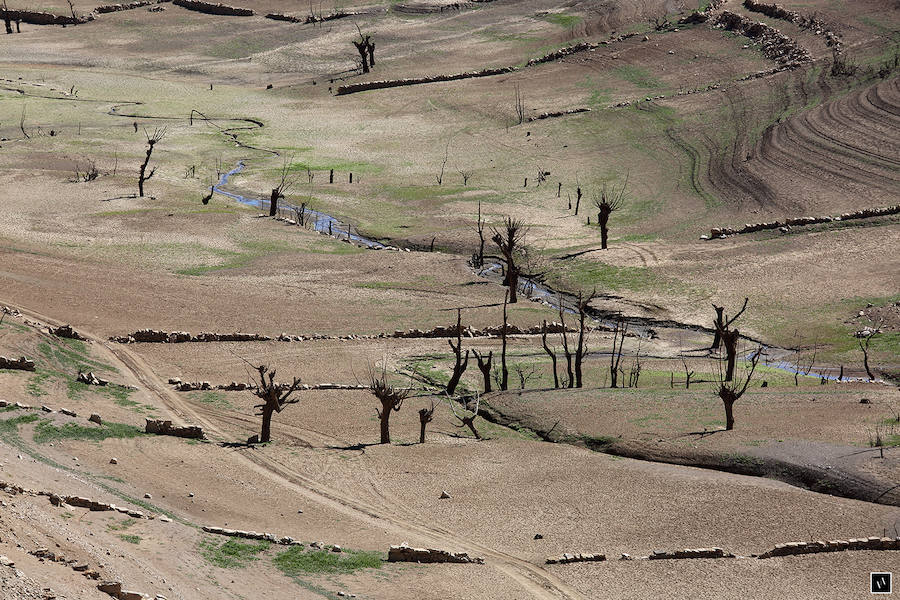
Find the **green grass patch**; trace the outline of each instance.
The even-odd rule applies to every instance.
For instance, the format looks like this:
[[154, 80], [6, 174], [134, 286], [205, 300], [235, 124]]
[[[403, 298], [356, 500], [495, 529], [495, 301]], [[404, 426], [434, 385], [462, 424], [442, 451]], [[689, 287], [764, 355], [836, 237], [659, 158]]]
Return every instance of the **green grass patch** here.
[[207, 561], [216, 566], [224, 569], [245, 567], [250, 563], [259, 559], [259, 554], [268, 550], [272, 544], [267, 541], [245, 543], [230, 539], [220, 544], [211, 539], [200, 542], [200, 553]]
[[128, 518], [120, 522], [112, 523], [107, 525], [107, 529], [111, 531], [116, 531], [125, 530], [136, 523], [137, 523], [137, 520], [133, 518]]
[[615, 68], [614, 72], [618, 77], [635, 85], [638, 87], [646, 89], [654, 89], [661, 88], [663, 84], [661, 81], [644, 68], [632, 65], [626, 65]]
[[132, 534], [123, 534], [118, 536], [121, 540], [134, 544], [139, 544], [142, 539], [140, 536]]
[[40, 444], [67, 439], [74, 440], [87, 440], [99, 442], [109, 438], [133, 438], [144, 434], [140, 428], [130, 425], [115, 423], [105, 423], [100, 426], [86, 426], [73, 423], [68, 423], [61, 426], [54, 425], [48, 421], [44, 421], [36, 425], [33, 438], [36, 443]]
[[367, 568], [379, 569], [383, 562], [381, 552], [371, 551], [345, 550], [339, 553], [324, 550], [308, 552], [298, 546], [294, 546], [278, 555], [272, 560], [276, 567], [289, 577], [312, 574], [344, 574]]
[[234, 407], [222, 392], [214, 391], [199, 391], [189, 393], [188, 396], [191, 399], [204, 404], [209, 404], [218, 408], [230, 409]]
[[582, 17], [575, 15], [570, 15], [559, 13], [555, 13], [544, 16], [543, 19], [546, 21], [564, 28], [571, 28], [583, 21]]

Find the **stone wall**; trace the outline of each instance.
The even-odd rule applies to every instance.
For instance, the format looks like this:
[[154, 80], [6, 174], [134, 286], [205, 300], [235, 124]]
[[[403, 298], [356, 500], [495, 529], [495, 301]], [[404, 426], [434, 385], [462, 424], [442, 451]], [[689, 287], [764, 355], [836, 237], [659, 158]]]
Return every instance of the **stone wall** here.
[[204, 2], [199, 0], [173, 0], [173, 4], [184, 8], [208, 14], [232, 16], [253, 16], [255, 12], [251, 9], [230, 6], [225, 4]]
[[4, 11], [11, 21], [20, 21], [26, 23], [38, 25], [74, 25], [81, 24], [94, 20], [93, 14], [89, 14], [83, 17], [75, 18], [71, 16], [66, 16], [36, 11], [20, 10], [11, 10]]
[[98, 6], [94, 9], [94, 13], [101, 14], [130, 10], [142, 7], [170, 2], [173, 0], [136, 0], [132, 2], [123, 4], [114, 4]]
[[818, 541], [808, 542], [792, 542], [780, 544], [758, 556], [761, 559], [783, 556], [789, 556], [816, 553], [861, 550], [900, 550], [900, 537], [895, 538], [887, 537], [869, 537], [867, 538], [853, 538], [846, 540]]
[[451, 81], [472, 78], [484, 77], [515, 72], [519, 70], [519, 67], [511, 66], [512, 67], [489, 68], [478, 71], [473, 71], [450, 74], [442, 74], [426, 77], [411, 78], [390, 80], [379, 80], [345, 85], [336, 87], [334, 93], [336, 95], [343, 95], [377, 89], [382, 89], [430, 83]]
[[397, 546], [392, 545], [389, 550], [388, 557], [389, 562], [443, 563], [459, 563], [484, 564], [484, 559], [479, 557], [471, 557], [466, 553], [462, 552], [458, 553], [435, 549], [414, 548], [404, 544]]
[[777, 221], [746, 224], [739, 229], [724, 227], [711, 229], [709, 239], [721, 238], [731, 235], [751, 233], [764, 230], [781, 229], [787, 230], [791, 227], [832, 222], [836, 222], [900, 214], [900, 203], [899, 205], [859, 210], [854, 212], [843, 213], [838, 216], [826, 216], [789, 218], [783, 221]]

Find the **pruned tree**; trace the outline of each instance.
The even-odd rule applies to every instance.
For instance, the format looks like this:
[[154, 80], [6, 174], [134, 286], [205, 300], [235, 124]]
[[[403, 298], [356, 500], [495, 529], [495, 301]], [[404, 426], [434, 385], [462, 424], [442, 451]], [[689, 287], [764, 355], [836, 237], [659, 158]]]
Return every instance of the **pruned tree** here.
[[[713, 306], [717, 313], [716, 329], [717, 335], [725, 348], [727, 360], [727, 368], [725, 374], [725, 381], [732, 381], [735, 367], [737, 352], [737, 345], [740, 335], [739, 330], [730, 328], [733, 324], [743, 313], [747, 307], [749, 299], [745, 298], [742, 308], [737, 314], [730, 318], [725, 315], [723, 307]], [[718, 318], [719, 313], [724, 316]]]
[[508, 390], [508, 372], [506, 356], [507, 354], [508, 313], [507, 312], [509, 296], [510, 296], [508, 289], [505, 293], [503, 307], [503, 322], [501, 330], [501, 370], [500, 389], [504, 391]]
[[371, 40], [371, 34], [363, 35], [358, 24], [356, 25], [359, 36], [359, 40], [353, 40], [353, 43], [359, 53], [360, 57], [362, 72], [367, 74], [370, 70], [370, 65], [374, 67], [374, 44]]
[[577, 304], [579, 324], [579, 330], [576, 349], [575, 350], [575, 387], [582, 388], [582, 368], [583, 360], [587, 352], [586, 338], [589, 332], [586, 319], [587, 315], [587, 309], [590, 303], [596, 296], [596, 288], [590, 294], [586, 296], [580, 290], [577, 299]]
[[402, 406], [404, 400], [408, 397], [410, 390], [408, 389], [397, 388], [387, 382], [386, 375], [386, 368], [383, 367], [380, 377], [373, 372], [370, 378], [370, 390], [375, 397], [381, 402], [381, 409], [375, 408], [380, 421], [380, 444], [390, 444], [390, 439], [389, 421], [391, 412], [398, 412]]
[[623, 354], [623, 347], [627, 331], [627, 322], [620, 318], [617, 321], [613, 333], [614, 333], [610, 364], [610, 382], [612, 388], [618, 388], [618, 375], [621, 369], [620, 365]]
[[452, 374], [448, 382], [446, 389], [448, 396], [453, 394], [467, 366], [470, 351], [466, 350], [464, 358], [462, 353], [461, 342], [462, 327], [461, 322], [461, 308], [457, 308], [456, 341], [455, 345], [452, 339], [448, 339], [448, 343], [453, 351], [455, 356], [455, 362]]
[[147, 148], [144, 162], [140, 165], [138, 187], [139, 185], [139, 196], [144, 197], [144, 186], [145, 182], [152, 178], [156, 171], [156, 167], [153, 167], [148, 174], [147, 170], [155, 145], [164, 138], [166, 132], [165, 128], [156, 128], [152, 134], [145, 130], [145, 135], [147, 142]]
[[881, 334], [882, 320], [872, 321], [870, 318], [870, 325], [863, 328], [855, 334], [859, 348], [863, 354], [863, 361], [865, 370], [870, 381], [874, 381], [876, 379], [869, 365], [869, 350], [872, 339]]
[[517, 260], [523, 246], [528, 229], [523, 220], [517, 219], [507, 216], [503, 225], [499, 229], [491, 227], [492, 236], [491, 240], [498, 248], [503, 258], [505, 265], [505, 274], [503, 284], [509, 288], [508, 293], [509, 303], [517, 303], [517, 289], [520, 272], [517, 264]]
[[484, 393], [488, 393], [492, 391], [491, 372], [493, 354], [493, 350], [489, 351], [487, 355], [480, 354], [477, 350], [473, 349], [472, 351], [476, 359], [478, 368], [481, 372], [483, 377]]
[[296, 182], [296, 176], [291, 175], [291, 159], [285, 159], [280, 170], [280, 177], [278, 185], [272, 189], [270, 195], [269, 214], [270, 218], [276, 216], [278, 208], [278, 203], [280, 199], [284, 199], [286, 193]]
[[474, 410], [469, 411], [467, 407], [460, 414], [456, 411], [453, 400], [448, 398], [449, 405], [453, 414], [461, 423], [456, 426], [460, 428], [468, 427], [476, 438], [477, 439], [482, 439], [474, 424], [475, 419], [477, 418], [480, 404], [480, 396], [476, 394], [476, 402]]
[[436, 406], [434, 400], [432, 400], [430, 408], [422, 408], [418, 411], [420, 423], [420, 434], [419, 443], [424, 445], [425, 441], [426, 431], [427, 424], [433, 420], [434, 411]]
[[554, 388], [557, 389], [560, 387], [557, 369], [557, 356], [555, 351], [549, 347], [547, 339], [548, 330], [547, 321], [544, 319], [542, 326], [542, 345], [545, 352], [547, 353], [551, 360], [552, 369], [554, 384]]
[[262, 416], [261, 432], [258, 439], [262, 444], [271, 441], [271, 421], [274, 413], [280, 413], [286, 405], [299, 402], [298, 398], [291, 398], [292, 393], [299, 387], [301, 382], [299, 378], [294, 377], [290, 386], [280, 385], [275, 382], [276, 369], [269, 370], [265, 364], [253, 367], [258, 371], [260, 383], [254, 387], [253, 392], [262, 402], [254, 407], [260, 410], [257, 416]]
[[718, 363], [719, 367], [718, 384], [718, 394], [724, 405], [726, 420], [726, 430], [731, 431], [734, 427], [733, 405], [746, 392], [762, 353], [762, 349], [760, 346], [753, 354], [751, 358], [751, 366], [747, 371], [746, 376], [742, 378], [743, 382], [735, 382], [730, 379], [726, 379], [723, 375], [721, 362]]
[[[465, 187], [467, 187], [469, 178], [471, 177], [471, 171], [459, 169], [457, 169], [457, 171], [460, 175], [462, 179], [464, 188]], [[480, 200], [479, 203], [480, 205]]]
[[599, 197], [595, 197], [593, 201], [598, 210], [597, 219], [601, 232], [601, 249], [608, 249], [608, 223], [611, 214], [619, 209], [624, 205], [626, 190], [629, 176], [627, 174], [625, 180], [621, 187], [617, 189], [615, 185], [608, 187], [604, 184]]

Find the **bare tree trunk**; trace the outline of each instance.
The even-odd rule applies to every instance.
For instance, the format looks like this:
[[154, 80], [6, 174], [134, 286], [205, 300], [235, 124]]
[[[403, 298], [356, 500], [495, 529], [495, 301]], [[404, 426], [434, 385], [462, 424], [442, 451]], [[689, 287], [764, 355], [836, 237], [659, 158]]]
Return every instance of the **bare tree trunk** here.
[[556, 353], [551, 350], [547, 342], [547, 323], [544, 319], [542, 330], [542, 344], [545, 351], [549, 356], [552, 362], [552, 369], [555, 389], [559, 389], [559, 381], [557, 369], [557, 358]]
[[274, 407], [271, 403], [268, 403], [262, 407], [262, 424], [259, 442], [264, 443], [271, 441], [271, 423]]
[[389, 420], [391, 408], [390, 405], [383, 403], [383, 408], [380, 415], [380, 444], [390, 444]]
[[722, 333], [722, 341], [725, 347], [727, 358], [725, 381], [733, 381], [737, 352], [737, 344], [739, 337], [739, 332], [736, 330], [724, 330]]
[[582, 388], [582, 365], [585, 352], [584, 336], [585, 332], [586, 304], [583, 301], [582, 294], [580, 291], [578, 296], [579, 316], [579, 333], [577, 346], [575, 356], [575, 387]]
[[567, 388], [574, 388], [574, 379], [572, 363], [572, 355], [569, 349], [567, 337], [567, 331], [565, 323], [564, 312], [561, 301], [559, 313], [562, 326], [561, 339], [562, 339], [564, 355], [566, 360], [567, 380]]
[[724, 306], [720, 306], [712, 305], [716, 313], [716, 319], [714, 323], [715, 333], [713, 342], [711, 348], [716, 349], [720, 348], [721, 344], [721, 331], [724, 327]]
[[270, 195], [270, 199], [269, 216], [274, 217], [277, 212], [279, 198], [282, 197], [280, 192], [277, 188], [273, 188]]
[[456, 341], [456, 345], [449, 339], [448, 343], [453, 351], [455, 356], [455, 362], [452, 375], [447, 385], [447, 394], [452, 395], [459, 382], [462, 375], [467, 367], [469, 356], [469, 350], [466, 350], [465, 359], [462, 358], [461, 340], [461, 333], [462, 329], [461, 322], [461, 309], [457, 308]]
[[733, 406], [735, 399], [732, 394], [727, 394], [727, 389], [725, 394], [720, 392], [724, 405], [726, 418], [726, 430], [733, 430], [734, 426]]
[[598, 213], [598, 221], [601, 232], [601, 249], [608, 249], [608, 222], [611, 212], [610, 210], [605, 207], [601, 207], [601, 209]]
[[501, 358], [501, 390], [508, 390], [508, 371], [506, 359], [507, 347], [507, 332], [508, 326], [507, 307], [509, 296], [508, 291], [504, 298], [503, 313], [503, 324], [501, 332], [502, 337]]

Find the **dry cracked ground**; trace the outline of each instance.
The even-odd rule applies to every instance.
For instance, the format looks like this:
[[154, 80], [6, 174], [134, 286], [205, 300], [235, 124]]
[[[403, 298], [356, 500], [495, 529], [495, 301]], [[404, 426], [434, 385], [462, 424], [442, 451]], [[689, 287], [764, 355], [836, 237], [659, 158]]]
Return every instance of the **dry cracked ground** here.
[[[775, 8], [754, 2], [669, 0], [316, 3], [238, 0], [247, 17], [201, 3], [163, 1], [101, 10], [88, 0], [6, 0], [9, 31], [0, 40], [0, 348], [0, 474], [0, 598], [31, 599], [358, 598], [362, 599], [869, 598], [871, 572], [900, 572], [900, 259], [900, 6], [889, 0], [806, 0]], [[719, 389], [723, 354], [711, 348], [715, 303], [731, 316], [738, 317], [737, 376], [742, 382], [759, 359], [728, 431]], [[519, 301], [507, 307], [512, 334], [503, 343], [503, 259], [491, 237], [508, 217], [522, 221]], [[247, 443], [261, 428], [252, 387], [258, 364], [275, 369], [277, 383], [302, 382], [273, 421], [270, 443]], [[574, 295], [595, 292], [586, 308], [582, 386], [569, 388], [563, 342], [574, 352], [579, 335], [537, 334], [545, 321], [578, 326]], [[483, 559], [483, 563], [389, 562], [389, 547], [404, 543]], [[381, 445], [373, 376], [409, 394], [390, 418], [391, 443]], [[597, 202], [624, 189], [622, 205], [609, 218], [609, 248], [601, 248]], [[147, 420], [202, 428], [203, 439], [145, 433]], [[458, 307], [467, 367], [450, 395]], [[375, 44], [372, 72], [361, 74], [355, 42], [368, 35]], [[721, 548], [723, 558], [671, 558], [660, 551]], [[489, 393], [475, 356], [492, 358]], [[272, 219], [267, 204], [281, 182], [285, 196]], [[485, 266], [477, 267], [479, 224], [483, 223]], [[505, 345], [510, 389], [499, 389]], [[630, 331], [617, 347], [614, 326], [620, 318]], [[434, 411], [420, 444], [420, 410]], [[79, 24], [42, 25], [47, 13]], [[570, 560], [601, 553], [607, 560]]]

